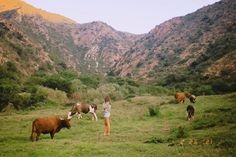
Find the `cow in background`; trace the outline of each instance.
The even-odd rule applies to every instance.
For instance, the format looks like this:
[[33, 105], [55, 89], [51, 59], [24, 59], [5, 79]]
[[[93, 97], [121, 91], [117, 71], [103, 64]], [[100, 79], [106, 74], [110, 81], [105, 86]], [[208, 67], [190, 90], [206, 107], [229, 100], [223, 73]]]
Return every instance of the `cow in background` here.
[[188, 105], [186, 110], [187, 112], [187, 120], [191, 120], [194, 119], [194, 114], [195, 110], [193, 106], [192, 105]]
[[75, 103], [72, 107], [71, 111], [68, 113], [68, 117], [66, 118], [71, 119], [74, 114], [78, 114], [78, 119], [82, 118], [81, 112], [82, 113], [86, 113], [84, 114], [91, 113], [93, 115], [92, 120], [94, 120], [94, 118], [97, 122], [97, 114], [96, 116], [97, 105], [95, 104], [91, 104], [79, 103]]
[[184, 103], [186, 98], [187, 98], [191, 101], [189, 102], [195, 103], [196, 101], [196, 96], [195, 95], [191, 95], [190, 93], [177, 92], [175, 95], [175, 98], [178, 103]]

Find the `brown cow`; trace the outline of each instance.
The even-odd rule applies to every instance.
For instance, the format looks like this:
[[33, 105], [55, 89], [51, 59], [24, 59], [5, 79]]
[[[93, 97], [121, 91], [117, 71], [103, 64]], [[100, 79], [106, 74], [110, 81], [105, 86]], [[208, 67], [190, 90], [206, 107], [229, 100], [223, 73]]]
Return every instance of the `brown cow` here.
[[77, 103], [73, 104], [71, 111], [68, 113], [68, 117], [66, 118], [71, 119], [74, 114], [78, 114], [78, 119], [82, 118], [82, 117], [81, 113], [85, 113], [85, 114], [89, 112], [90, 113], [93, 115], [92, 120], [94, 120], [94, 118], [97, 122], [97, 114], [96, 116], [97, 105], [95, 104], [90, 104], [80, 103]]
[[69, 129], [71, 127], [69, 121], [71, 120], [67, 119], [60, 119], [59, 117], [55, 116], [51, 117], [49, 117], [39, 118], [35, 119], [32, 124], [32, 128], [31, 141], [34, 141], [36, 137], [36, 141], [38, 141], [41, 133], [45, 134], [50, 133], [51, 139], [53, 139], [55, 133], [59, 132], [62, 128], [66, 128]]
[[177, 92], [175, 95], [175, 98], [178, 103], [184, 103], [185, 101], [186, 96], [190, 101], [190, 102], [195, 103], [196, 101], [196, 96], [192, 95], [188, 93]]

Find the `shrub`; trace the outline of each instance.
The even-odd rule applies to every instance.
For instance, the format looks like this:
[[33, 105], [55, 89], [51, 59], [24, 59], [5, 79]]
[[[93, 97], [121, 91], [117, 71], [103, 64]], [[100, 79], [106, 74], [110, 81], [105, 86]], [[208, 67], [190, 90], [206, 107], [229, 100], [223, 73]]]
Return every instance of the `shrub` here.
[[193, 129], [197, 130], [201, 129], [210, 128], [216, 126], [218, 122], [219, 121], [211, 116], [207, 115], [206, 115], [202, 117], [201, 118], [194, 121], [192, 125], [193, 125]]
[[164, 139], [156, 137], [153, 137], [148, 140], [143, 143], [155, 143], [153, 144], [165, 143], [166, 141]]
[[215, 94], [215, 93], [210, 85], [201, 85], [201, 86], [194, 88], [191, 90], [191, 93], [194, 93], [196, 95], [206, 95], [204, 94], [209, 95]]
[[38, 94], [44, 95], [46, 96], [48, 100], [50, 100], [59, 104], [63, 104], [67, 102], [68, 102], [68, 98], [66, 93], [63, 91], [59, 90], [55, 90], [45, 87], [40, 87], [42, 86], [38, 87]]
[[160, 114], [160, 107], [158, 106], [150, 106], [148, 107], [149, 115], [149, 116], [154, 117], [155, 116], [159, 116]]
[[148, 89], [148, 93], [154, 96], [159, 96], [165, 94], [167, 94], [169, 92], [168, 89], [160, 86], [149, 86]]
[[72, 83], [69, 81], [63, 78], [56, 75], [57, 76], [53, 76], [46, 78], [44, 82], [43, 81], [43, 86], [44, 86], [54, 89], [58, 89], [64, 91], [69, 94], [73, 93], [72, 88]]
[[80, 81], [84, 84], [90, 88], [92, 88], [96, 89], [98, 87], [100, 80], [101, 79], [97, 76], [87, 75], [83, 75], [79, 76]]
[[76, 72], [71, 70], [66, 70], [64, 71], [60, 73], [59, 72], [59, 76], [60, 76], [65, 79], [69, 81], [70, 81], [74, 80], [78, 78], [78, 76]]
[[0, 66], [0, 79], [8, 79], [18, 81], [19, 79], [19, 74], [15, 64], [11, 62], [8, 62], [4, 63], [4, 64]]
[[45, 80], [45, 78], [44, 77], [35, 75], [36, 76], [32, 76], [27, 80], [26, 85], [26, 86], [33, 85], [31, 86], [38, 85], [43, 85], [43, 84]]
[[107, 95], [110, 95], [112, 99], [113, 100], [117, 100], [124, 99], [125, 95], [129, 94], [128, 93], [128, 90], [123, 87], [119, 86], [118, 84], [108, 83], [109, 84], [104, 84], [102, 85], [98, 88], [97, 89], [100, 94], [101, 97], [103, 97]]
[[181, 138], [186, 138], [188, 135], [186, 129], [183, 127], [181, 126], [177, 128], [171, 130], [170, 135], [168, 140], [170, 141], [171, 140], [175, 140]]
[[19, 85], [16, 83], [12, 81], [8, 80], [0, 80], [0, 112], [8, 103], [12, 103], [14, 98], [15, 98], [20, 89]]
[[28, 107], [32, 105], [31, 102], [31, 94], [29, 93], [19, 93], [12, 99], [14, 99], [13, 102], [15, 108], [18, 109]]
[[34, 104], [35, 104], [39, 102], [42, 102], [46, 100], [48, 95], [45, 91], [41, 90], [41, 89], [39, 86], [37, 89], [36, 87], [36, 91], [35, 89], [31, 94], [31, 102], [29, 103]]
[[127, 99], [125, 100], [135, 97], [135, 94], [129, 94], [123, 99]]

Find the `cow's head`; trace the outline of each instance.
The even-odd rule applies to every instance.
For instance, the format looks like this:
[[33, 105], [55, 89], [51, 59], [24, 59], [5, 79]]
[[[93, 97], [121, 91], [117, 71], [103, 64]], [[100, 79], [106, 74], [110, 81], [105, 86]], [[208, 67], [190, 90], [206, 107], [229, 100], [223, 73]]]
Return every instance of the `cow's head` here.
[[91, 104], [91, 106], [96, 112], [97, 108], [97, 105], [95, 104]]
[[190, 102], [195, 103], [196, 101], [196, 96], [195, 95], [191, 95], [189, 98]]
[[62, 128], [67, 128], [68, 130], [71, 126], [70, 123], [70, 119], [66, 118], [65, 119], [61, 119], [61, 122]]

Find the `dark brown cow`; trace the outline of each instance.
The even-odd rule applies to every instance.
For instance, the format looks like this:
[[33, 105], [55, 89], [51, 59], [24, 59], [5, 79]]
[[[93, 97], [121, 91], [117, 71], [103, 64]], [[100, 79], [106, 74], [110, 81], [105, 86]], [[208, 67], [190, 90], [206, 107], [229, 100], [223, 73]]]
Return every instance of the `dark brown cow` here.
[[69, 129], [71, 127], [69, 121], [71, 120], [67, 119], [60, 119], [59, 117], [55, 116], [52, 117], [38, 118], [34, 120], [32, 124], [32, 128], [31, 141], [38, 141], [41, 133], [46, 134], [50, 133], [51, 139], [53, 139], [55, 133], [59, 132], [62, 128], [67, 128]]
[[66, 118], [71, 119], [74, 114], [78, 114], [78, 119], [82, 118], [81, 112], [82, 113], [83, 113], [87, 114], [88, 112], [92, 114], [93, 115], [92, 120], [94, 120], [94, 118], [97, 122], [97, 114], [96, 116], [97, 105], [95, 104], [91, 104], [79, 103], [75, 103], [72, 107], [71, 111], [68, 113], [68, 117]]
[[194, 119], [194, 114], [195, 110], [193, 106], [192, 105], [188, 105], [186, 111], [187, 109], [187, 120], [191, 120]]
[[185, 101], [186, 96], [190, 101], [190, 102], [195, 103], [196, 101], [196, 96], [192, 95], [188, 93], [177, 92], [175, 95], [175, 98], [178, 103], [184, 103]]

